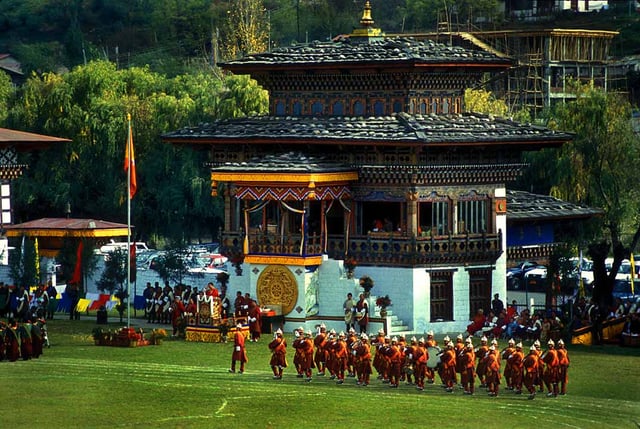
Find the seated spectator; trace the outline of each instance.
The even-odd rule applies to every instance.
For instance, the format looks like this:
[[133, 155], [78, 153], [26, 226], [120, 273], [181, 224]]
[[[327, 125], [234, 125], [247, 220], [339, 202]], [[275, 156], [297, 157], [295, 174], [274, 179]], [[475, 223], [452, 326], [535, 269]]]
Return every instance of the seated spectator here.
[[466, 329], [469, 335], [472, 336], [477, 332], [478, 332], [484, 327], [487, 320], [484, 314], [483, 309], [478, 309], [476, 314], [473, 319], [471, 324], [468, 325]]

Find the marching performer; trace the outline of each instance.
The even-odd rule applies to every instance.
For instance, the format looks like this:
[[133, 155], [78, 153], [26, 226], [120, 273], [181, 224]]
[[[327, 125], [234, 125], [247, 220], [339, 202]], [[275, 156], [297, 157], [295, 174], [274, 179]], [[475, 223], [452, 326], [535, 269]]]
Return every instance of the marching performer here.
[[335, 375], [336, 375], [338, 379], [336, 383], [339, 384], [343, 384], [344, 382], [345, 372], [347, 368], [347, 362], [348, 354], [346, 341], [346, 337], [345, 333], [341, 331], [338, 335], [338, 337], [333, 346], [334, 366]]
[[524, 377], [523, 381], [525, 386], [529, 393], [528, 399], [531, 400], [535, 398], [536, 392], [536, 386], [538, 374], [539, 359], [538, 352], [534, 344], [530, 348], [529, 354], [524, 358], [523, 363], [524, 373]]
[[477, 359], [476, 374], [479, 380], [481, 389], [486, 387], [486, 368], [484, 359], [488, 353], [489, 349], [488, 342], [488, 338], [485, 336], [481, 336], [481, 345], [474, 350]]
[[403, 361], [402, 356], [400, 349], [398, 345], [398, 341], [397, 337], [392, 337], [390, 346], [383, 350], [383, 354], [387, 357], [389, 364], [389, 383], [391, 388], [397, 388], [399, 384], [401, 373]]
[[316, 349], [314, 357], [315, 368], [316, 367], [318, 371], [317, 376], [324, 376], [326, 367], [326, 362], [327, 358], [326, 354], [325, 345], [327, 341], [326, 326], [323, 324], [321, 324], [315, 337], [313, 342]]
[[558, 379], [560, 386], [560, 390], [559, 395], [566, 395], [566, 388], [568, 381], [568, 369], [570, 362], [568, 354], [564, 344], [564, 341], [562, 339], [558, 340], [556, 349], [558, 357], [559, 362], [558, 375]]
[[294, 332], [294, 340], [292, 346], [295, 350], [293, 361], [293, 364], [296, 370], [298, 379], [304, 377], [304, 360], [306, 359], [305, 352], [305, 343], [304, 328], [299, 326]]
[[512, 387], [515, 391], [515, 394], [522, 394], [523, 374], [523, 367], [524, 355], [522, 349], [522, 343], [518, 342], [515, 346], [515, 351], [509, 356], [507, 361], [507, 365], [511, 367], [511, 377]]
[[245, 338], [242, 332], [242, 324], [238, 323], [236, 327], [236, 331], [234, 335], [234, 346], [231, 361], [231, 367], [229, 371], [231, 373], [236, 373], [236, 361], [240, 362], [239, 372], [240, 374], [244, 373], [245, 369], [245, 364], [248, 360], [246, 352], [245, 343]]
[[[413, 384], [413, 380], [415, 375], [415, 358], [417, 351], [418, 346], [416, 337], [415, 336], [410, 339], [410, 344], [404, 347], [404, 358], [403, 371], [405, 375], [407, 384], [409, 385]], [[417, 385], [417, 379], [416, 382]]]
[[371, 353], [370, 346], [368, 342], [368, 337], [366, 334], [362, 334], [359, 341], [355, 342], [353, 352], [356, 358], [356, 363], [357, 385], [364, 386], [368, 386], [370, 381], [370, 376], [372, 372], [371, 357]]
[[489, 392], [489, 396], [495, 397], [498, 396], [501, 375], [500, 372], [500, 360], [495, 345], [489, 346], [489, 352], [485, 358], [486, 364], [486, 377], [487, 385]]
[[303, 371], [306, 376], [306, 382], [311, 382], [312, 378], [312, 370], [314, 367], [314, 349], [312, 331], [308, 330], [305, 335], [302, 346], [303, 353], [303, 357], [301, 365]]
[[558, 394], [558, 377], [559, 361], [557, 352], [555, 349], [553, 340], [549, 340], [547, 344], [549, 349], [542, 355], [541, 360], [544, 362], [545, 366], [543, 378], [548, 391], [547, 396], [550, 397], [556, 397]]
[[441, 376], [443, 384], [447, 392], [451, 393], [453, 392], [453, 388], [456, 382], [456, 355], [453, 342], [450, 341], [446, 343], [446, 350], [442, 353], [441, 358]]
[[375, 355], [373, 359], [373, 366], [378, 374], [377, 379], [387, 379], [386, 362], [384, 357], [381, 351], [385, 344], [385, 334], [384, 330], [380, 329], [375, 337], [372, 342], [372, 346], [374, 346], [376, 351]]
[[508, 346], [502, 350], [501, 355], [501, 359], [505, 361], [505, 366], [503, 375], [507, 386], [508, 391], [514, 389], [513, 385], [512, 374], [513, 370], [509, 362], [509, 358], [514, 351], [515, 353], [515, 340], [509, 338], [508, 342]]
[[[438, 346], [437, 342], [434, 337], [434, 332], [431, 330], [427, 332], [427, 338], [425, 342], [425, 348], [429, 349], [430, 348], [436, 349]], [[425, 370], [425, 377], [428, 384], [434, 384], [435, 374], [434, 368], [427, 366]], [[430, 358], [427, 354], [427, 360]]]
[[287, 367], [286, 354], [286, 348], [287, 346], [286, 341], [283, 337], [283, 333], [281, 329], [278, 329], [274, 335], [274, 339], [270, 342], [268, 346], [272, 353], [270, 365], [274, 374], [273, 379], [282, 379], [283, 369]]
[[413, 356], [414, 372], [416, 387], [417, 390], [424, 390], [424, 384], [426, 375], [427, 365], [429, 354], [426, 347], [424, 338], [420, 338], [417, 345]]
[[472, 341], [467, 341], [465, 348], [463, 352], [460, 356], [461, 365], [463, 369], [461, 375], [461, 382], [464, 389], [464, 394], [470, 395], [474, 395], [475, 369], [475, 353]]

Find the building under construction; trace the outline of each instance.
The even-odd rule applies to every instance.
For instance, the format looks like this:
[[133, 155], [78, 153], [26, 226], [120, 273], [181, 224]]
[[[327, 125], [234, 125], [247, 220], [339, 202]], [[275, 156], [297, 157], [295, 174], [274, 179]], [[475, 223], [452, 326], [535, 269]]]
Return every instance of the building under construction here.
[[412, 34], [413, 37], [432, 40], [469, 47], [473, 46], [492, 51], [498, 55], [512, 58], [515, 66], [499, 75], [488, 78], [485, 86], [499, 98], [504, 99], [513, 111], [525, 108], [534, 116], [543, 109], [552, 106], [558, 101], [562, 101], [576, 97], [568, 90], [568, 83], [572, 78], [584, 83], [593, 81], [595, 85], [607, 90], [626, 91], [626, 75], [609, 55], [613, 38], [619, 33], [615, 31], [571, 29], [536, 29], [532, 30], [469, 31], [440, 31], [433, 33]]

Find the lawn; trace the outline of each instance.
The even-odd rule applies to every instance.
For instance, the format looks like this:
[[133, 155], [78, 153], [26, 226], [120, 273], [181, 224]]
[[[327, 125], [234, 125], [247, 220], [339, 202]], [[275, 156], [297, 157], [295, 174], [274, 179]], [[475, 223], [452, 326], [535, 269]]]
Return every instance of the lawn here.
[[[640, 350], [609, 345], [597, 347], [569, 346], [571, 362], [568, 395], [554, 399], [541, 396], [532, 401], [504, 390], [498, 398], [491, 398], [482, 392], [470, 397], [459, 391], [449, 395], [436, 385], [427, 385], [422, 393], [407, 385], [392, 390], [375, 379], [369, 387], [358, 387], [351, 378], [340, 386], [327, 378], [315, 377], [311, 384], [296, 377], [292, 367], [286, 368], [284, 380], [273, 381], [269, 366], [268, 336], [261, 343], [247, 343], [249, 362], [245, 374], [228, 374], [232, 344], [211, 344], [166, 340], [162, 345], [133, 348], [97, 347], [90, 336], [95, 324], [89, 321], [52, 320], [48, 323], [52, 346], [37, 360], [0, 363], [0, 426], [8, 428], [91, 428], [114, 427], [207, 428], [222, 426], [230, 428], [427, 427], [443, 428], [506, 427], [637, 428], [640, 423]], [[290, 364], [293, 354], [290, 348], [288, 355]]]

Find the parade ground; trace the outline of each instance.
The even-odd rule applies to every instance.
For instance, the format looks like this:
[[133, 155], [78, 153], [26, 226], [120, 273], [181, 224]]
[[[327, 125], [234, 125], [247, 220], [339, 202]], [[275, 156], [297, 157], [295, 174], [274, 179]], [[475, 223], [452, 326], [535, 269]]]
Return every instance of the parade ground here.
[[[448, 394], [436, 383], [419, 392], [414, 386], [403, 384], [392, 390], [373, 375], [371, 385], [360, 388], [351, 377], [340, 386], [327, 377], [314, 376], [311, 383], [297, 377], [293, 366], [292, 331], [295, 326], [286, 325], [285, 336], [289, 344], [287, 356], [289, 363], [282, 380], [274, 380], [269, 365], [270, 354], [267, 345], [272, 335], [266, 335], [258, 342], [247, 343], [248, 361], [245, 374], [228, 373], [233, 343], [200, 343], [166, 338], [162, 344], [131, 348], [96, 346], [92, 337], [95, 320], [54, 319], [47, 323], [51, 345], [40, 358], [27, 361], [1, 362], [0, 412], [3, 428], [140, 428], [325, 428], [330, 427], [353, 428], [523, 428], [527, 427], [584, 428], [640, 428], [640, 349], [614, 345], [594, 346], [568, 346], [570, 361], [568, 395], [549, 398], [540, 393], [533, 401], [503, 388], [498, 397], [489, 397], [483, 389], [478, 389], [473, 396], [463, 395], [460, 389]], [[106, 328], [115, 330], [122, 325], [111, 322]], [[500, 349], [507, 344], [502, 339]]]

